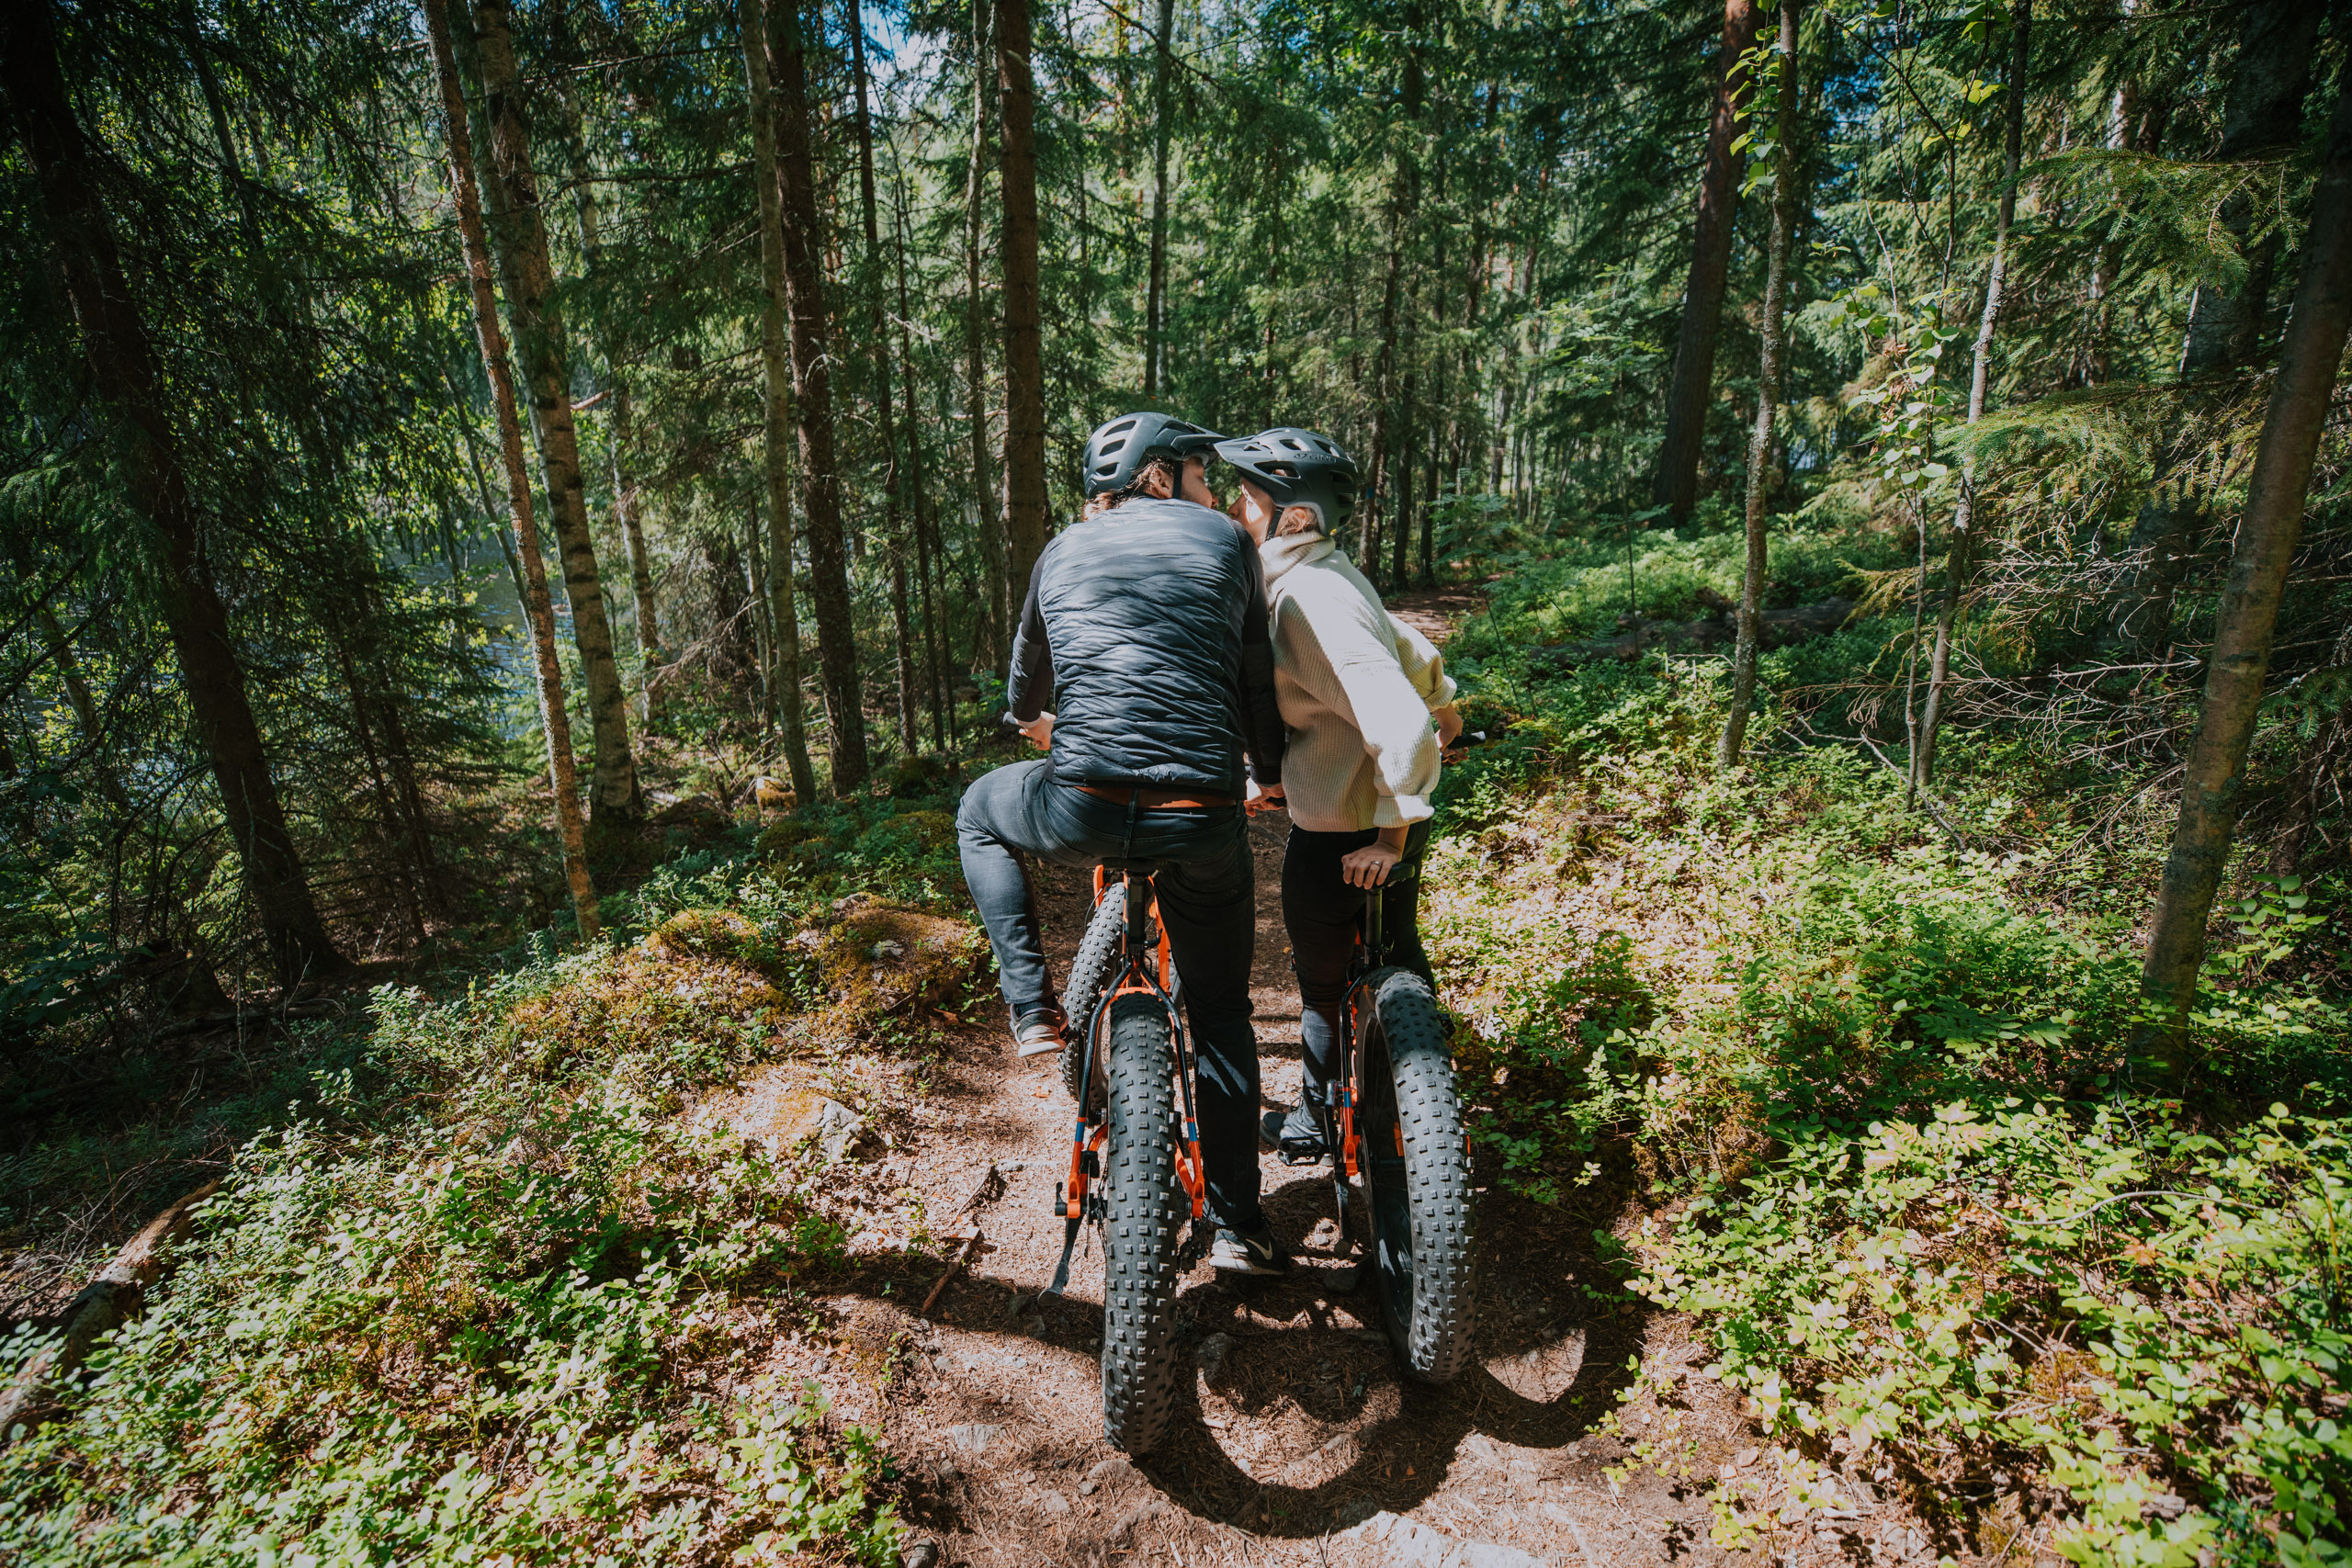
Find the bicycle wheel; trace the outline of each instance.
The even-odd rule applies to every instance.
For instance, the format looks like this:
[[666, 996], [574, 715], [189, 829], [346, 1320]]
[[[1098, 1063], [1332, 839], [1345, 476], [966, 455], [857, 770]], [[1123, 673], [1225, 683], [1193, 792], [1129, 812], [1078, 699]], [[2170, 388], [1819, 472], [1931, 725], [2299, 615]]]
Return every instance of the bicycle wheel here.
[[1175, 1168], [1174, 1055], [1168, 1016], [1157, 999], [1132, 996], [1114, 1002], [1110, 1031], [1108, 1086], [1108, 1140], [1104, 1154], [1104, 1324], [1101, 1369], [1105, 1433], [1114, 1446], [1130, 1454], [1145, 1453], [1158, 1439], [1168, 1418], [1174, 1388], [1176, 1262], [1184, 1206]]
[[1452, 1380], [1467, 1358], [1471, 1339], [1473, 1273], [1470, 1172], [1463, 1116], [1443, 1029], [1428, 982], [1407, 970], [1379, 970], [1364, 981], [1358, 1024], [1363, 1103], [1358, 1108], [1364, 1230], [1383, 1324], [1405, 1368], [1419, 1381], [1435, 1383]]
[[[1110, 980], [1118, 955], [1125, 918], [1124, 897], [1106, 895], [1096, 906], [1071, 964], [1062, 1000], [1070, 1035], [1061, 1054], [1061, 1074], [1065, 1088], [1074, 1103], [1080, 1102], [1079, 1077], [1087, 1055], [1083, 1034]], [[1102, 1051], [1095, 1053], [1094, 1092], [1087, 1105], [1090, 1115], [1100, 1115], [1107, 1075]]]

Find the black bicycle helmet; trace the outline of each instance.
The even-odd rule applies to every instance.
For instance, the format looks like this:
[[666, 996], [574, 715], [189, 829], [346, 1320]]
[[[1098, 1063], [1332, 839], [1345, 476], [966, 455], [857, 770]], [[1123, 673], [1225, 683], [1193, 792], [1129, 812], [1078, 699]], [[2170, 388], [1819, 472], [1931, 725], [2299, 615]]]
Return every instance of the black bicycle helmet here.
[[1163, 457], [1181, 464], [1183, 459], [1206, 453], [1223, 439], [1220, 435], [1162, 412], [1138, 412], [1122, 415], [1099, 426], [1088, 439], [1082, 462], [1081, 480], [1086, 498], [1125, 491], [1135, 483], [1148, 461]]
[[1244, 478], [1266, 492], [1278, 511], [1293, 504], [1314, 508], [1320, 519], [1321, 533], [1330, 535], [1351, 519], [1355, 507], [1359, 473], [1355, 462], [1334, 441], [1315, 432], [1297, 427], [1278, 427], [1250, 436], [1218, 442], [1214, 450]]

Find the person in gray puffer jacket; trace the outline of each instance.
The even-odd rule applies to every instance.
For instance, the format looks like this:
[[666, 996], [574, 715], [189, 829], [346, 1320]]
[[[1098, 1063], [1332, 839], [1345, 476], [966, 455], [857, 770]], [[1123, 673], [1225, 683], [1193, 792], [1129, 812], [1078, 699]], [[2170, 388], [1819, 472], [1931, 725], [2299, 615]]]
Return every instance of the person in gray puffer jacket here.
[[1279, 784], [1283, 731], [1276, 701], [1263, 569], [1252, 540], [1219, 510], [1205, 483], [1206, 453], [1220, 437], [1162, 414], [1134, 413], [1104, 424], [1089, 441], [1084, 476], [1090, 516], [1057, 536], [1037, 558], [1020, 619], [1010, 679], [1012, 719], [1047, 756], [990, 772], [968, 789], [957, 815], [961, 864], [995, 953], [1018, 1048], [1024, 1057], [1063, 1049], [1067, 1027], [1046, 969], [1036, 908], [1018, 853], [1082, 868], [1116, 857], [1165, 862], [1156, 885], [1196, 1053], [1197, 1111], [1208, 1203], [1219, 1231], [1209, 1261], [1228, 1271], [1281, 1272], [1288, 1264], [1261, 1210], [1256, 1147], [1260, 1079], [1249, 986], [1255, 935], [1254, 875], [1242, 805], [1252, 776], [1261, 788]]

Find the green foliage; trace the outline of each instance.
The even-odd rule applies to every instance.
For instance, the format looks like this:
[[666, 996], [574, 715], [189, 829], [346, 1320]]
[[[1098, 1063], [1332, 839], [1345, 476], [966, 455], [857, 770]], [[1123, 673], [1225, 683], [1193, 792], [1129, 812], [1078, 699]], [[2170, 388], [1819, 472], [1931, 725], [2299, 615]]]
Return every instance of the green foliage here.
[[[2243, 875], [2196, 1014], [2207, 1070], [2193, 1108], [2136, 1089], [2127, 1071], [2140, 969], [2131, 932], [2086, 879], [2064, 807], [2074, 774], [2030, 739], [1963, 739], [1939, 784], [1948, 814], [1973, 835], [1966, 852], [1902, 804], [1902, 779], [1850, 745], [1805, 745], [1770, 706], [1744, 769], [1724, 776], [1711, 759], [1724, 688], [1703, 662], [1592, 663], [1561, 678], [1526, 650], [1538, 637], [1593, 628], [1623, 569], [1590, 558], [1529, 574], [1454, 641], [1500, 736], [1448, 773], [1431, 870], [1430, 945], [1450, 1002], [1465, 1016], [1456, 1050], [1500, 1184], [1618, 1224], [1633, 1291], [1695, 1318], [1717, 1354], [1707, 1373], [1742, 1390], [1775, 1443], [1770, 1466], [1715, 1489], [1717, 1543], [1747, 1546], [1846, 1502], [1840, 1471], [1981, 1500], [2019, 1487], [2056, 1506], [2055, 1549], [2079, 1562], [2335, 1562], [2352, 1456], [2341, 1426], [2352, 1141], [2336, 1117], [2352, 1085], [2352, 1011], [2333, 986], [2342, 897], [2334, 879]], [[1767, 687], [1847, 679], [1883, 649], [1868, 626], [1767, 657]], [[1648, 558], [1667, 614], [1704, 578], [1703, 545]], [[1675, 1442], [1650, 1432], [1636, 1462], [1679, 1465]]]
[[2345, 1237], [2352, 1222], [2352, 1149], [2339, 1122], [2298, 1120], [2283, 1108], [2222, 1137], [2186, 1131], [2160, 1105], [2119, 1099], [2079, 1110], [1983, 1092], [1916, 1121], [1889, 1120], [1849, 1134], [1815, 1126], [1744, 1185], [1694, 1200], [1668, 1235], [1647, 1228], [1636, 1288], [1664, 1304], [1706, 1314], [1719, 1355], [1708, 1373], [1748, 1392], [1768, 1428], [1860, 1459], [1878, 1452], [1922, 1472], [2018, 1461], [2039, 1464], [2075, 1505], [2055, 1542], [2070, 1562], [2187, 1566], [2215, 1547], [2242, 1561], [2334, 1562], [2346, 1528], [2341, 1500], [2352, 1477], [2352, 1445], [2337, 1426], [2347, 1340]]
[[[773, 886], [740, 864], [674, 868], [641, 889], [630, 913], [655, 925], [639, 947], [587, 950], [495, 975], [440, 999], [413, 988], [379, 988], [362, 1053], [319, 1093], [325, 1114], [247, 1141], [149, 1310], [100, 1351], [54, 1421], [0, 1453], [0, 1551], [23, 1562], [248, 1562], [263, 1559], [592, 1562], [778, 1562], [812, 1542], [880, 1564], [899, 1530], [880, 1495], [882, 1459], [872, 1435], [829, 1422], [818, 1393], [754, 1366], [716, 1386], [696, 1369], [715, 1359], [732, 1367], [790, 1311], [798, 1280], [839, 1264], [847, 1235], [828, 1211], [820, 1164], [676, 1117], [684, 1095], [762, 1060], [788, 1006], [766, 969], [803, 988], [746, 901], [723, 892]], [[28, 1330], [8, 1344], [10, 1370], [40, 1345]]]

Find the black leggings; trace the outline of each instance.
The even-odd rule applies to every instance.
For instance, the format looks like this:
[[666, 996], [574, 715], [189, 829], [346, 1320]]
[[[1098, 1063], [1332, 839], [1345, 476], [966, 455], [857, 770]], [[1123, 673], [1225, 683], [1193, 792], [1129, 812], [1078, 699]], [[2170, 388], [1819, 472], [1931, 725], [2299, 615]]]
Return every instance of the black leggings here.
[[[1343, 1049], [1340, 1018], [1357, 937], [1357, 922], [1370, 895], [1342, 880], [1342, 857], [1376, 840], [1377, 829], [1321, 833], [1293, 827], [1288, 838], [1282, 878], [1283, 914], [1300, 994], [1306, 1098], [1311, 1102], [1324, 1100], [1340, 1067]], [[1409, 828], [1402, 863], [1383, 889], [1382, 924], [1389, 962], [1430, 979], [1430, 968], [1418, 931], [1419, 877], [1398, 874], [1418, 868], [1426, 848], [1431, 824], [1426, 819]]]

